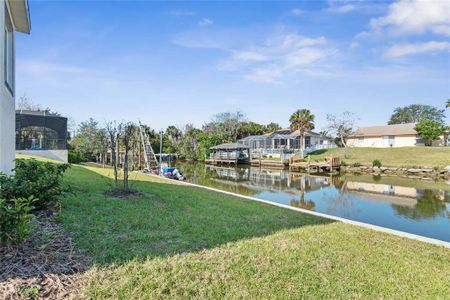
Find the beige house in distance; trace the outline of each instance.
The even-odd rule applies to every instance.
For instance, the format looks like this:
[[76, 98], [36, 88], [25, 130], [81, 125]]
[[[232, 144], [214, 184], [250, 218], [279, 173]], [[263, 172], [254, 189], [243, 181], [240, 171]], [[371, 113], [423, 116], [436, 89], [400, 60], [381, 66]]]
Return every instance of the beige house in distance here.
[[[401, 147], [425, 146], [425, 142], [420, 138], [415, 129], [415, 123], [409, 123], [407, 124], [401, 124], [377, 126], [366, 127], [362, 127], [355, 131], [348, 139], [347, 143], [349, 147], [373, 147], [378, 148]], [[440, 137], [440, 140], [433, 142], [433, 146], [442, 146], [449, 144], [445, 143], [445, 139], [448, 139], [448, 135]]]

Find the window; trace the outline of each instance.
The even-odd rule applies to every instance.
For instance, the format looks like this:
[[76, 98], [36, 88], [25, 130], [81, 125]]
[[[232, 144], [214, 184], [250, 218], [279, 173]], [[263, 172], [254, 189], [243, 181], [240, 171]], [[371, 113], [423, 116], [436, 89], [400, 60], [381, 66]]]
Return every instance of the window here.
[[12, 23], [10, 14], [5, 2], [5, 36], [4, 57], [5, 83], [12, 95], [14, 92], [14, 31]]
[[364, 136], [359, 136], [358, 139], [360, 141], [364, 141]]
[[311, 147], [311, 136], [306, 136], [305, 139], [305, 148]]

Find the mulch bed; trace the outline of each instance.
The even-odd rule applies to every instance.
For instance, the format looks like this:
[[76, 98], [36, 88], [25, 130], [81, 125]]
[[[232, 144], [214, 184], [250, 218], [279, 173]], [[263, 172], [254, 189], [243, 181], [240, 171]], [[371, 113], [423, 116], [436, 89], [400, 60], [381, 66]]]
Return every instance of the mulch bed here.
[[55, 211], [44, 211], [38, 213], [34, 221], [35, 225], [34, 232], [21, 245], [5, 246], [0, 246], [0, 299], [64, 299], [70, 296], [81, 297], [81, 288], [84, 282], [84, 273], [90, 265], [89, 259], [75, 252], [72, 239], [69, 233], [63, 229], [61, 224], [55, 222]]

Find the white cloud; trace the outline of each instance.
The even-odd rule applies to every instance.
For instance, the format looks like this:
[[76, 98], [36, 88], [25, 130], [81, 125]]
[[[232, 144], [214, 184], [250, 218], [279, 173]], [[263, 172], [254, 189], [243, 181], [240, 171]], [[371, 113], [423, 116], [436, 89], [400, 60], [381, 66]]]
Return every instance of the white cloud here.
[[348, 13], [356, 10], [357, 8], [358, 7], [353, 4], [343, 4], [345, 5], [333, 6], [330, 7], [326, 10], [331, 13], [342, 14]]
[[400, 44], [394, 45], [388, 48], [383, 54], [387, 57], [393, 58], [400, 57], [410, 55], [428, 53], [432, 53], [444, 51], [450, 51], [450, 42], [444, 42], [430, 41], [432, 42], [418, 43], [414, 43]]
[[199, 21], [198, 25], [202, 27], [205, 27], [210, 26], [214, 23], [211, 19], [205, 18], [204, 18], [200, 21]]
[[232, 55], [219, 64], [220, 70], [235, 71], [242, 75], [245, 79], [259, 82], [270, 83], [277, 83], [283, 81], [284, 77], [303, 71], [309, 74], [319, 74], [320, 72], [311, 71], [311, 68], [316, 68], [321, 61], [335, 54], [336, 50], [327, 45], [328, 43], [325, 37], [311, 38], [292, 33], [287, 34], [278, 34], [267, 38], [265, 42], [260, 45], [254, 45], [232, 50]]
[[250, 72], [247, 73], [242, 76], [249, 81], [253, 81], [263, 83], [280, 83], [279, 78], [282, 77], [283, 73], [281, 68], [271, 65], [273, 66], [267, 66], [259, 68], [256, 68]]
[[247, 50], [243, 50], [245, 51], [235, 51], [233, 55], [233, 59], [240, 61], [246, 62], [257, 61], [267, 61], [269, 58], [265, 55], [264, 54], [257, 51]]
[[389, 6], [388, 13], [384, 17], [375, 18], [370, 21], [370, 26], [373, 32], [386, 32], [397, 35], [408, 35], [430, 33], [445, 35], [450, 35], [450, 1], [446, 0], [399, 0]]
[[295, 16], [298, 16], [304, 13], [304, 11], [300, 9], [296, 8], [291, 10], [291, 14]]
[[277, 41], [281, 41], [280, 45], [281, 45], [282, 48], [295, 48], [306, 47], [310, 46], [323, 45], [327, 43], [327, 41], [324, 37], [314, 38], [310, 38], [302, 36], [295, 34], [288, 34], [281, 37], [276, 37], [273, 42], [277, 45]]
[[325, 9], [326, 12], [336, 14], [344, 14], [352, 12], [358, 10], [367, 10], [373, 6], [375, 5], [371, 4], [370, 4], [366, 2], [355, 0], [328, 0], [328, 8]]
[[76, 74], [83, 73], [89, 70], [80, 67], [63, 64], [51, 63], [39, 60], [17, 60], [18, 68], [31, 75], [36, 76], [43, 76], [51, 74], [58, 74], [62, 73], [69, 74]]
[[196, 15], [196, 12], [192, 11], [175, 10], [174, 11], [170, 11], [169, 14], [175, 16], [192, 16]]
[[355, 42], [351, 42], [350, 46], [349, 44], [350, 49], [355, 49], [359, 47], [361, 45], [359, 43], [354, 41]]

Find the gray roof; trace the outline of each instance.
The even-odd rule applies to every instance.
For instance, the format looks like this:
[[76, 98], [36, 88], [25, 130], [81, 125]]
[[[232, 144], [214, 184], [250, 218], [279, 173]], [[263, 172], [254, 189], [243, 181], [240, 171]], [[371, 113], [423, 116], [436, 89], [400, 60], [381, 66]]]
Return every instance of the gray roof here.
[[16, 110], [16, 114], [25, 115], [39, 116], [50, 117], [56, 117], [65, 118], [60, 115], [56, 113], [52, 113], [44, 110], [33, 111], [29, 110]]
[[264, 140], [268, 138], [268, 136], [266, 135], [250, 135], [252, 136], [248, 136], [237, 141], [239, 142], [243, 142], [259, 140]]
[[362, 127], [358, 129], [354, 132], [352, 136], [378, 136], [393, 135], [391, 136], [400, 135], [415, 135], [418, 133], [415, 129], [416, 123], [408, 123], [406, 124], [402, 124], [388, 125], [378, 126]]
[[[286, 129], [281, 129], [273, 132], [271, 135], [286, 136], [290, 135], [292, 139], [293, 138], [300, 136], [300, 132], [299, 130], [291, 131], [291, 129], [289, 128], [284, 128]], [[319, 136], [319, 134], [312, 131], [309, 131], [305, 134], [308, 136]]]
[[232, 150], [245, 149], [249, 149], [249, 147], [242, 144], [236, 143], [224, 143], [226, 144], [222, 144], [215, 146], [214, 146], [209, 149], [216, 150]]

